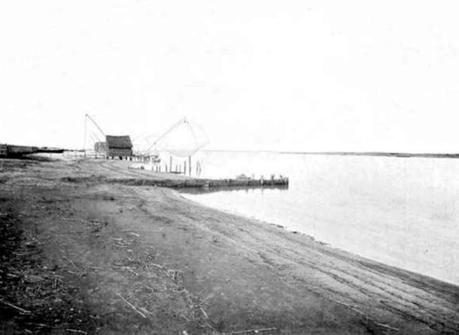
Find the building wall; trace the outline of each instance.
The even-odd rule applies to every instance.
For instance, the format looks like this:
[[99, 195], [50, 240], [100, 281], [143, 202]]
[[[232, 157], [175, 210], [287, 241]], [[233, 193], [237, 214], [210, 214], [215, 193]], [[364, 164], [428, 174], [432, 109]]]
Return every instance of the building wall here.
[[132, 149], [110, 148], [109, 148], [107, 152], [107, 156], [112, 156], [116, 157], [120, 156], [124, 157], [128, 157], [132, 156]]

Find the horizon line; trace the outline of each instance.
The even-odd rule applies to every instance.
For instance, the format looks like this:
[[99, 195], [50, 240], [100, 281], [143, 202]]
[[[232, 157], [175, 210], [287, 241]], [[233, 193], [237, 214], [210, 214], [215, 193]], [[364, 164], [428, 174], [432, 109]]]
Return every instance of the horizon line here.
[[449, 152], [441, 152], [437, 153], [427, 152], [407, 152], [385, 151], [297, 151], [275, 150], [243, 150], [221, 149], [206, 149], [201, 151], [210, 152], [224, 152], [257, 153], [273, 153], [280, 154], [303, 155], [330, 155], [353, 156], [375, 156], [392, 157], [407, 158], [411, 157], [432, 158], [459, 158], [459, 153]]

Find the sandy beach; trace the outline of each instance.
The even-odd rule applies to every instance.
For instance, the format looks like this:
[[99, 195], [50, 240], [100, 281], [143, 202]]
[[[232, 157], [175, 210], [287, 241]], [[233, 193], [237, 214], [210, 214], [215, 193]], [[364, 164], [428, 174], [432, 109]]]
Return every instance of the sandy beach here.
[[242, 334], [370, 334], [459, 334], [459, 287], [424, 276], [388, 266], [327, 246], [306, 235], [288, 231], [281, 227], [222, 212], [193, 203], [172, 189], [152, 186], [152, 181], [187, 177], [128, 169], [128, 161], [42, 159], [0, 160], [0, 214], [2, 237], [0, 244], [1, 257], [0, 328], [3, 334], [29, 333], [76, 334]]

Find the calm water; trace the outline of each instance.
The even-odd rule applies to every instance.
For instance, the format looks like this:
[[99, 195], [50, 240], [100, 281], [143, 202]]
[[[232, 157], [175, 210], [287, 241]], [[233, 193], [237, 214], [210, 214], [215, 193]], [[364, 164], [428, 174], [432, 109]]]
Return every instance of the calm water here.
[[459, 160], [451, 159], [403, 158], [297, 155], [239, 153], [202, 153], [203, 177], [234, 177], [241, 173], [269, 177], [271, 173], [282, 174], [291, 177], [289, 190], [248, 190], [226, 191], [195, 195], [185, 194], [187, 198], [209, 206], [273, 223], [280, 224], [291, 230], [301, 231], [333, 246], [385, 263], [459, 284]]

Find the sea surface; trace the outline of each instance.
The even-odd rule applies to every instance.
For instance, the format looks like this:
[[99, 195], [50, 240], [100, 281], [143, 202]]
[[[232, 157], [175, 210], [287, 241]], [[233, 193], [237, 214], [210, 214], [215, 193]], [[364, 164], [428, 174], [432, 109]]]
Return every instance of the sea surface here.
[[268, 178], [273, 174], [290, 177], [289, 189], [258, 189], [223, 191], [199, 194], [183, 194], [189, 199], [211, 207], [284, 226], [289, 230], [302, 232], [330, 245], [383, 263], [416, 272], [459, 285], [459, 159], [374, 157], [364, 156], [337, 156], [269, 153], [216, 152], [202, 152], [198, 158], [201, 164], [202, 177], [235, 177], [241, 174]]

